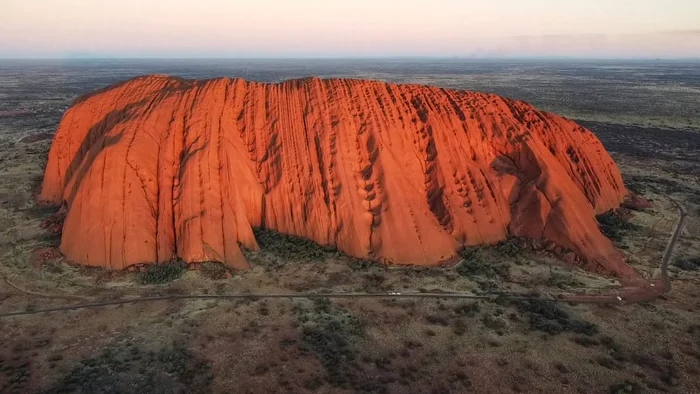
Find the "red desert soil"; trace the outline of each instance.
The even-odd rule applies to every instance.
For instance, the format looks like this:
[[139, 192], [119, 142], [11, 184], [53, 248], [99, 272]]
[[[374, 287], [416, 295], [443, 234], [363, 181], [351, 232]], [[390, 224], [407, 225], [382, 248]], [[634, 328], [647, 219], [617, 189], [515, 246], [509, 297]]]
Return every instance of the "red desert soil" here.
[[80, 264], [119, 269], [145, 262], [163, 262], [178, 257], [187, 262], [220, 261], [238, 269], [249, 266], [240, 248], [258, 248], [252, 229], [262, 227], [307, 238], [323, 245], [333, 245], [347, 254], [398, 264], [436, 265], [456, 257], [462, 246], [497, 242], [512, 234], [554, 244], [561, 255], [571, 249], [587, 269], [629, 278], [638, 274], [623, 262], [622, 253], [600, 232], [594, 215], [619, 207], [628, 194], [616, 165], [592, 132], [565, 118], [536, 110], [526, 103], [488, 94], [359, 80], [310, 78], [270, 84], [227, 78], [203, 81], [186, 80], [164, 76], [144, 76], [127, 81], [81, 98], [65, 113], [52, 144], [40, 198], [67, 207], [61, 246], [66, 257]]

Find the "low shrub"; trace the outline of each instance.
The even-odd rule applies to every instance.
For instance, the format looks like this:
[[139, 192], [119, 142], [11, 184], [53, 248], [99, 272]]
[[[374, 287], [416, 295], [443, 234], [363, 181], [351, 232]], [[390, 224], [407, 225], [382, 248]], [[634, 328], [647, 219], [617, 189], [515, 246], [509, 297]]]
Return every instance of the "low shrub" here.
[[694, 258], [680, 259], [673, 264], [680, 269], [686, 271], [696, 271], [700, 270], [700, 257], [692, 257]]
[[573, 332], [588, 335], [593, 335], [597, 333], [598, 329], [596, 325], [592, 323], [572, 318], [569, 313], [559, 307], [555, 302], [540, 300], [531, 300], [527, 301], [518, 301], [514, 304], [520, 312], [526, 314], [531, 328], [548, 333], [552, 335], [556, 335], [565, 332]]
[[605, 213], [595, 216], [600, 226], [601, 232], [609, 238], [620, 243], [628, 232], [637, 228], [637, 226], [629, 222], [631, 214], [628, 210], [623, 208], [616, 210], [611, 210]]
[[143, 284], [164, 284], [175, 280], [181, 277], [187, 269], [187, 264], [182, 261], [178, 260], [160, 264], [151, 264], [146, 266], [144, 271], [140, 272], [140, 282]]

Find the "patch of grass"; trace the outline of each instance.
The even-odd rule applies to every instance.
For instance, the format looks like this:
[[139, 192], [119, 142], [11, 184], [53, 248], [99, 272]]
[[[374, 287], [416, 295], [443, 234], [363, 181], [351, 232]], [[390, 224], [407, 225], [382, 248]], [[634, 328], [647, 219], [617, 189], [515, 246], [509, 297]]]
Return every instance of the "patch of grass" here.
[[230, 277], [231, 275], [229, 268], [222, 264], [218, 262], [205, 262], [200, 264], [199, 269], [200, 274], [205, 277], [214, 280], [220, 280], [225, 279]]
[[664, 194], [683, 193], [689, 195], [695, 195], [696, 191], [687, 186], [681, 181], [674, 180], [668, 177], [655, 176], [651, 175], [633, 175], [628, 178], [625, 183], [627, 187], [634, 190], [636, 194], [642, 194], [648, 191], [651, 191], [658, 194]]
[[548, 286], [557, 287], [561, 289], [565, 289], [571, 287], [578, 287], [583, 286], [583, 283], [575, 279], [572, 274], [562, 274], [555, 271], [551, 271], [549, 277], [546, 282]]
[[609, 336], [604, 335], [600, 337], [600, 344], [604, 346], [606, 348], [614, 352], [621, 352], [622, 348], [613, 338]]
[[25, 246], [21, 245], [12, 245], [10, 251], [6, 254], [3, 257], [4, 262], [9, 266], [15, 269], [22, 270], [28, 268], [28, 262], [30, 253], [27, 251]]
[[193, 356], [182, 344], [174, 344], [154, 351], [144, 351], [140, 345], [134, 343], [125, 345], [121, 344], [106, 348], [101, 353], [82, 360], [48, 392], [116, 393], [130, 393], [157, 392], [162, 393], [177, 392], [208, 393], [213, 374], [209, 365]]
[[523, 247], [520, 238], [514, 237], [509, 238], [495, 245], [487, 245], [470, 248], [466, 248], [459, 253], [464, 260], [456, 267], [455, 271], [461, 276], [474, 279], [483, 291], [494, 291], [498, 289], [501, 282], [509, 280], [511, 276], [510, 269], [512, 263], [519, 264], [523, 255], [527, 253], [527, 249]]
[[480, 307], [478, 302], [464, 302], [466, 303], [461, 303], [454, 307], [454, 312], [460, 316], [473, 317], [480, 312]]
[[668, 386], [674, 386], [678, 385], [680, 378], [678, 370], [675, 363], [664, 360], [663, 355], [653, 354], [646, 355], [644, 354], [632, 354], [629, 361], [641, 367], [658, 373], [661, 381]]
[[573, 332], [588, 335], [595, 335], [598, 331], [597, 326], [592, 323], [572, 318], [569, 313], [562, 309], [555, 303], [550, 301], [535, 300], [529, 301], [518, 301], [514, 304], [520, 312], [526, 314], [531, 328], [540, 331], [555, 335], [565, 332]]
[[641, 393], [642, 391], [641, 385], [633, 381], [627, 380], [627, 381], [610, 386], [609, 394], [634, 394]]
[[630, 231], [637, 229], [637, 226], [629, 222], [631, 213], [623, 208], [616, 210], [612, 210], [597, 216], [596, 217], [602, 233], [614, 241], [621, 242], [626, 234]]
[[263, 250], [274, 254], [287, 260], [299, 261], [300, 260], [322, 260], [331, 256], [337, 256], [338, 252], [333, 246], [321, 246], [310, 240], [300, 237], [281, 233], [267, 229], [254, 229], [254, 235], [259, 245]]
[[600, 342], [596, 339], [585, 336], [578, 336], [571, 339], [574, 342], [584, 347], [589, 347], [596, 346], [600, 345]]
[[367, 271], [374, 268], [385, 269], [386, 265], [378, 262], [367, 259], [360, 259], [349, 256], [346, 257], [349, 259], [349, 266], [352, 270], [357, 271]]
[[437, 315], [426, 315], [425, 319], [427, 323], [432, 325], [447, 326], [449, 325], [449, 321], [445, 317]]
[[24, 210], [27, 215], [32, 218], [48, 218], [56, 215], [56, 213], [60, 208], [60, 204], [47, 204], [43, 203], [41, 204], [37, 203], [33, 203], [30, 207]]
[[48, 231], [41, 234], [36, 238], [38, 245], [41, 245], [51, 247], [58, 247], [61, 242], [61, 234], [53, 233]]
[[384, 288], [384, 284], [386, 280], [384, 273], [378, 272], [366, 272], [361, 275], [363, 279], [362, 290], [369, 292], [374, 292], [382, 290]]
[[0, 357], [0, 392], [4, 393], [27, 392], [27, 385], [31, 375], [31, 362], [30, 360], [18, 357], [11, 358]]
[[139, 276], [139, 279], [142, 284], [164, 284], [175, 280], [181, 277], [187, 269], [187, 264], [182, 261], [178, 260], [162, 264], [151, 264], [146, 266], [145, 271], [141, 272]]
[[504, 329], [507, 327], [508, 323], [503, 317], [490, 314], [483, 314], [482, 321], [485, 327], [496, 331], [502, 335]]
[[304, 343], [316, 356], [323, 366], [327, 374], [326, 380], [332, 385], [338, 387], [347, 385], [357, 380], [356, 372], [350, 367], [356, 356], [354, 345], [364, 334], [363, 326], [359, 319], [339, 306], [331, 304], [328, 299], [315, 299], [311, 308], [305, 308], [299, 304], [295, 308], [296, 318], [301, 330], [301, 337]]
[[498, 278], [507, 279], [510, 277], [510, 267], [506, 264], [492, 264], [485, 261], [478, 250], [465, 255], [463, 262], [458, 266], [456, 270], [459, 275], [467, 277], [483, 276], [490, 279]]
[[367, 259], [359, 259], [346, 255], [330, 245], [320, 245], [310, 240], [297, 236], [281, 233], [273, 230], [265, 229], [254, 229], [254, 234], [261, 250], [258, 252], [247, 250], [243, 247], [243, 252], [246, 258], [254, 264], [259, 264], [271, 269], [280, 268], [291, 262], [319, 261], [323, 261], [329, 258], [344, 258], [348, 260], [351, 268], [354, 270], [365, 270], [382, 265]]
[[523, 246], [523, 240], [519, 237], [509, 236], [508, 238], [502, 241], [495, 245], [491, 246], [499, 255], [503, 256], [516, 258], [520, 256], [527, 251]]
[[598, 364], [603, 367], [611, 370], [616, 369], [622, 369], [622, 368], [619, 362], [617, 361], [612, 357], [605, 355], [600, 355], [595, 358], [594, 361]]
[[700, 257], [693, 257], [691, 258], [681, 259], [674, 261], [674, 265], [680, 269], [686, 271], [700, 271]]
[[487, 257], [487, 253], [481, 247], [476, 249], [466, 250], [462, 252], [463, 261], [456, 267], [456, 272], [461, 276], [473, 279], [482, 290], [488, 292], [497, 290], [501, 281], [510, 279], [510, 267], [508, 263], [501, 261], [495, 262]]
[[627, 177], [623, 177], [625, 178], [624, 183], [628, 190], [633, 193], [640, 196], [644, 195], [647, 190], [647, 189], [646, 185], [642, 182], [635, 180], [627, 179]]

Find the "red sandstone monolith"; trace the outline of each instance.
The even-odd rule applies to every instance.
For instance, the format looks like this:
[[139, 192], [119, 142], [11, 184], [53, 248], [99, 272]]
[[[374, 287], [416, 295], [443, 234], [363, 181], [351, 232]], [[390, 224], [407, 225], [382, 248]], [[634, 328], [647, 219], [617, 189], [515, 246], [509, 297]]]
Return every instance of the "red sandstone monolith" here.
[[399, 264], [434, 265], [453, 258], [462, 246], [496, 243], [511, 234], [549, 241], [575, 252], [589, 269], [627, 278], [636, 272], [623, 262], [622, 255], [599, 230], [595, 215], [620, 206], [627, 194], [619, 170], [598, 139], [591, 132], [569, 120], [537, 110], [525, 103], [487, 94], [369, 81], [313, 78], [270, 84], [233, 79], [194, 81], [162, 76], [138, 77], [79, 99], [66, 113], [58, 129], [48, 159], [41, 199], [66, 204], [67, 210], [61, 245], [62, 253], [79, 264], [118, 269], [141, 263], [163, 262], [178, 257], [188, 262], [219, 261], [236, 268], [248, 267], [240, 247], [257, 248], [252, 228], [263, 227], [333, 246], [350, 255]]

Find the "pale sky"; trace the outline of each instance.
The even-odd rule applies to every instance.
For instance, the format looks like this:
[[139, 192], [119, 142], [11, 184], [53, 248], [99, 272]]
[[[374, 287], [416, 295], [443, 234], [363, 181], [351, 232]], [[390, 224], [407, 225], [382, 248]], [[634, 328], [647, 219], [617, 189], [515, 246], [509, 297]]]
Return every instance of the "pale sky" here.
[[621, 58], [636, 57], [700, 57], [700, 0], [324, 0], [0, 0], [0, 57], [61, 57], [84, 56], [111, 57], [361, 57], [416, 56], [546, 57], [551, 56]]

